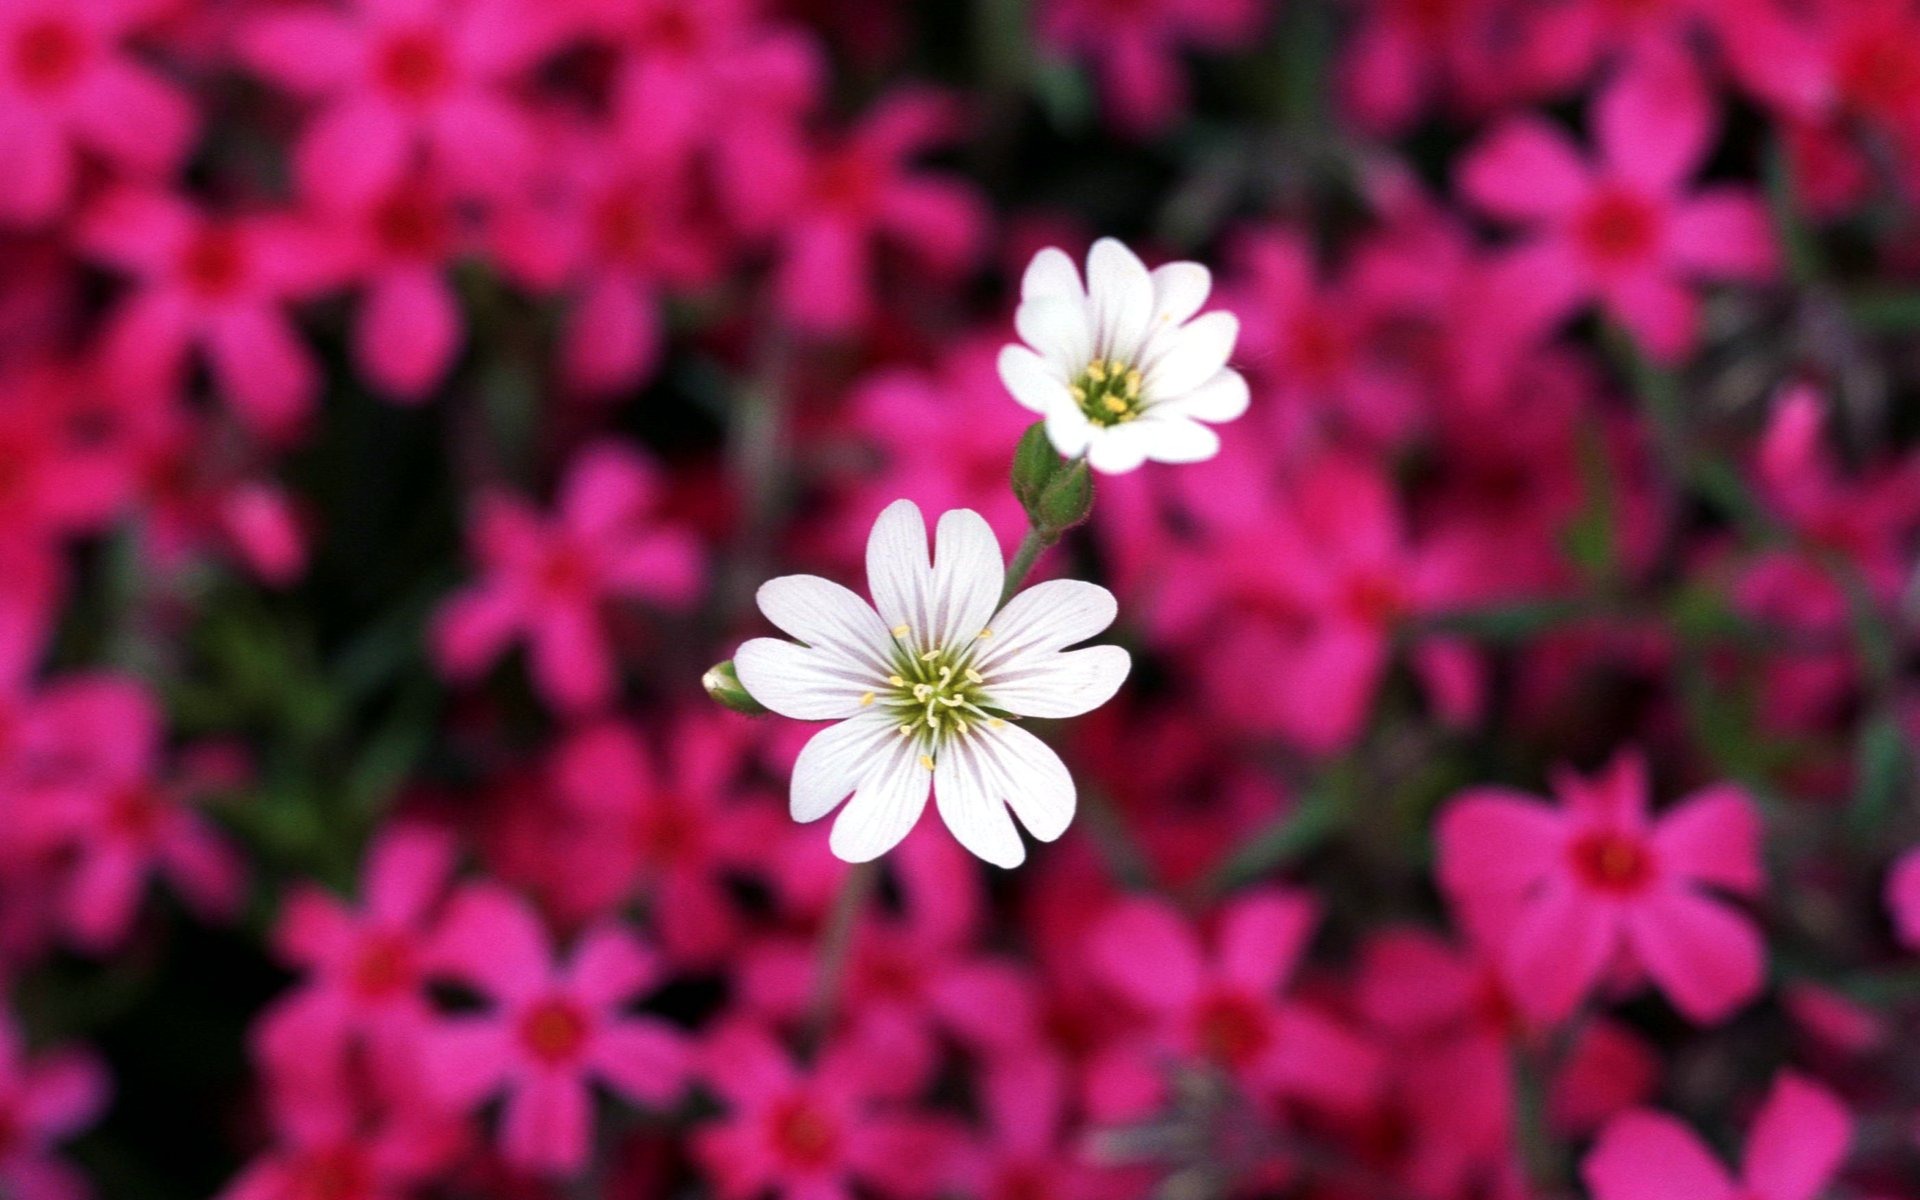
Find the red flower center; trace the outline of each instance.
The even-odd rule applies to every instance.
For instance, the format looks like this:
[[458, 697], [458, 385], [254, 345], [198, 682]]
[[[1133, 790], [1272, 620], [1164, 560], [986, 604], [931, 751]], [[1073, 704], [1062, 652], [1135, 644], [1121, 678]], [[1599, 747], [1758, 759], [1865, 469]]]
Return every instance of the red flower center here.
[[1654, 865], [1651, 851], [1643, 839], [1619, 831], [1599, 830], [1583, 834], [1572, 843], [1571, 852], [1573, 865], [1581, 880], [1593, 889], [1617, 895], [1630, 895], [1643, 889], [1652, 878]]
[[541, 562], [539, 570], [539, 582], [541, 589], [550, 595], [567, 598], [577, 597], [592, 590], [595, 575], [590, 559], [574, 546], [562, 543], [549, 548]]
[[70, 22], [54, 17], [47, 17], [28, 23], [18, 31], [14, 42], [13, 67], [16, 78], [28, 91], [52, 92], [66, 87], [77, 78], [86, 59], [88, 47], [80, 29]]
[[548, 1065], [561, 1065], [576, 1060], [584, 1047], [589, 1031], [588, 1019], [573, 1003], [557, 997], [539, 1002], [527, 1009], [521, 1021], [520, 1034], [524, 1046], [534, 1058]]
[[390, 195], [378, 206], [373, 215], [374, 234], [382, 250], [392, 256], [428, 260], [444, 258], [450, 237], [450, 224], [445, 207], [433, 196], [420, 189], [407, 188]]
[[240, 286], [247, 273], [246, 253], [239, 237], [231, 231], [217, 228], [202, 231], [190, 239], [182, 254], [179, 264], [179, 274], [187, 287], [204, 298], [217, 299], [232, 295]]
[[870, 208], [880, 185], [879, 172], [861, 155], [849, 151], [827, 155], [814, 176], [813, 189], [815, 199], [823, 207], [846, 211], [863, 211]]
[[1851, 106], [1863, 112], [1891, 119], [1898, 119], [1912, 112], [1914, 104], [1920, 104], [1920, 48], [1909, 37], [1893, 36], [1877, 30], [1853, 40], [1842, 49], [1837, 66], [1838, 88]]
[[1604, 265], [1620, 265], [1642, 259], [1653, 249], [1658, 232], [1657, 214], [1647, 202], [1633, 195], [1616, 191], [1602, 194], [1589, 204], [1578, 220], [1577, 239], [1591, 258]]
[[381, 85], [396, 97], [416, 103], [432, 99], [444, 91], [452, 76], [452, 66], [444, 39], [434, 30], [416, 30], [395, 34], [382, 48], [378, 57], [376, 75]]
[[992, 1194], [995, 1200], [1053, 1200], [1053, 1191], [1042, 1171], [1037, 1166], [1021, 1163], [1012, 1165], [1004, 1169], [997, 1180]]
[[1381, 574], [1365, 574], [1353, 578], [1347, 584], [1344, 597], [1347, 610], [1353, 617], [1366, 624], [1384, 626], [1392, 623], [1405, 614], [1408, 604], [1406, 592], [1397, 579]]
[[394, 934], [375, 934], [363, 945], [353, 967], [352, 986], [361, 997], [370, 1000], [386, 999], [408, 988], [415, 979], [415, 960], [409, 940]]
[[635, 39], [645, 50], [679, 56], [689, 56], [699, 48], [702, 40], [700, 23], [686, 5], [675, 3], [655, 5], [640, 17], [635, 28]]
[[834, 1159], [840, 1141], [840, 1131], [833, 1117], [804, 1096], [796, 1096], [777, 1104], [771, 1114], [770, 1131], [773, 1148], [789, 1164], [803, 1168], [821, 1167]]
[[296, 1182], [291, 1194], [299, 1200], [359, 1200], [372, 1192], [374, 1180], [372, 1171], [362, 1155], [351, 1147], [339, 1147], [311, 1153], [295, 1168]]
[[111, 830], [133, 841], [146, 842], [152, 840], [160, 825], [166, 807], [163, 801], [151, 788], [137, 785], [116, 791], [110, 799], [107, 820]]
[[1340, 329], [1322, 314], [1308, 312], [1301, 315], [1293, 324], [1289, 338], [1293, 369], [1312, 384], [1324, 386], [1334, 379], [1344, 370], [1349, 356], [1347, 340]]
[[631, 828], [634, 847], [646, 861], [662, 864], [671, 864], [684, 857], [696, 847], [702, 823], [677, 797], [664, 796], [646, 805], [637, 815]]
[[20, 1122], [12, 1110], [4, 1106], [0, 1106], [0, 1162], [6, 1161], [20, 1144]]
[[1259, 1056], [1271, 1043], [1271, 1025], [1265, 1008], [1250, 997], [1226, 993], [1211, 997], [1201, 1005], [1195, 1019], [1196, 1042], [1204, 1055], [1215, 1063], [1231, 1067], [1243, 1067]]
[[619, 260], [631, 260], [642, 255], [652, 241], [648, 205], [635, 187], [620, 187], [604, 196], [594, 208], [591, 225], [595, 238], [607, 257]]

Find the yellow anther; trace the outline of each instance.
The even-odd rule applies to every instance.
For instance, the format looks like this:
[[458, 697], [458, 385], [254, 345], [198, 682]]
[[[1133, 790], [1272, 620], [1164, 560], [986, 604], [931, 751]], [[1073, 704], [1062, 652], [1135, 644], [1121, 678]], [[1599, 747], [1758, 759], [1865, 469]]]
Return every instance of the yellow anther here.
[[901, 687], [905, 685], [905, 680], [897, 674], [887, 676], [887, 682], [894, 687]]
[[1128, 405], [1127, 401], [1118, 396], [1108, 395], [1102, 398], [1102, 406], [1111, 412], [1118, 414], [1127, 411]]
[[1096, 383], [1104, 382], [1108, 376], [1104, 360], [1094, 359], [1088, 366], [1085, 373], [1089, 379]]
[[976, 638], [983, 639], [992, 638], [994, 631], [990, 627], [981, 629]]
[[1070, 393], [1076, 402], [1083, 404], [1086, 398], [1086, 393], [1084, 388], [1078, 384], [1072, 384], [1069, 388]]
[[940, 702], [950, 707], [957, 708], [966, 702], [964, 698], [959, 696], [944, 696], [938, 698]]
[[1006, 726], [1006, 721], [1000, 718], [992, 718], [989, 723], [990, 727], [995, 728], [1002, 728]]
[[985, 682], [984, 676], [978, 670], [968, 667], [965, 672], [966, 677], [971, 683], [980, 684]]
[[894, 627], [891, 631], [892, 635], [897, 638], [904, 637], [910, 632], [909, 625], [902, 623]]
[[1127, 371], [1125, 387], [1126, 394], [1131, 397], [1137, 397], [1141, 390], [1143, 383], [1142, 373], [1136, 368], [1132, 368]]
[[875, 694], [871, 692], [861, 694], [858, 701], [859, 706], [864, 707], [871, 705], [875, 698]]
[[922, 755], [919, 760], [920, 764], [926, 769], [932, 772], [935, 768], [935, 763], [931, 756]]
[[919, 655], [921, 661], [925, 662], [934, 660], [940, 656], [940, 651], [936, 650], [930, 650]]

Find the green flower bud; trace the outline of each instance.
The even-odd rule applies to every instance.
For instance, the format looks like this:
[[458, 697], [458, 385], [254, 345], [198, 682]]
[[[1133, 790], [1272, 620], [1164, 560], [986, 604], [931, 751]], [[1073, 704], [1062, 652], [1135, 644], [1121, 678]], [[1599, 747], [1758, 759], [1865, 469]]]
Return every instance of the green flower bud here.
[[749, 715], [764, 715], [770, 711], [749, 694], [740, 681], [732, 660], [726, 660], [712, 667], [703, 674], [701, 682], [710, 697], [721, 706], [733, 711]]

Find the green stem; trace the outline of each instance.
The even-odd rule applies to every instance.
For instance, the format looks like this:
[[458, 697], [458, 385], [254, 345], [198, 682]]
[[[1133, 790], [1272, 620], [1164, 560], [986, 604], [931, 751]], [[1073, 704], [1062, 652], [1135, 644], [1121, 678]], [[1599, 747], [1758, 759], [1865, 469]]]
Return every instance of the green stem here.
[[1041, 554], [1058, 539], [1058, 534], [1046, 532], [1037, 527], [1030, 527], [1008, 564], [1000, 602], [1003, 607], [1019, 589]]
[[807, 1021], [807, 1040], [809, 1045], [818, 1047], [830, 1031], [844, 986], [860, 916], [878, 880], [879, 866], [877, 860], [852, 865], [844, 878], [820, 940], [817, 968]]

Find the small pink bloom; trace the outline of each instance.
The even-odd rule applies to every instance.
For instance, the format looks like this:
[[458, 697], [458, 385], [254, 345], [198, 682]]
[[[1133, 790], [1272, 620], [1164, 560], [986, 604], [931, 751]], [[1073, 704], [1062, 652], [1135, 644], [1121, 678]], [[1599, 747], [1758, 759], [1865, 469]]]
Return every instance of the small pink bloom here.
[[1686, 1125], [1665, 1114], [1642, 1110], [1622, 1115], [1608, 1125], [1582, 1164], [1582, 1175], [1596, 1200], [1812, 1200], [1824, 1193], [1844, 1162], [1852, 1135], [1852, 1120], [1838, 1099], [1823, 1087], [1795, 1074], [1781, 1073], [1754, 1121], [1738, 1175], [1729, 1172]]
[[126, 52], [125, 39], [152, 18], [156, 5], [137, 0], [12, 0], [0, 10], [0, 223], [41, 224], [61, 215], [76, 191], [81, 151], [95, 153], [121, 171], [155, 178], [174, 168], [189, 147], [197, 117], [191, 104], [175, 88]]
[[1302, 1100], [1347, 1113], [1362, 1110], [1378, 1097], [1383, 1064], [1376, 1047], [1314, 1006], [1285, 995], [1320, 916], [1317, 904], [1299, 893], [1270, 889], [1241, 896], [1221, 910], [1218, 932], [1208, 947], [1166, 902], [1133, 898], [1117, 904], [1089, 935], [1090, 962], [1101, 980], [1149, 1016], [1151, 1042], [1190, 1061], [1223, 1069], [1255, 1096]]
[[446, 1014], [424, 1036], [421, 1047], [427, 1079], [446, 1100], [469, 1109], [502, 1091], [506, 1097], [499, 1138], [502, 1153], [515, 1164], [560, 1176], [578, 1171], [587, 1162], [592, 1131], [592, 1081], [599, 1081], [634, 1102], [660, 1106], [680, 1095], [689, 1063], [681, 1035], [656, 1018], [628, 1015], [627, 1005], [662, 982], [654, 955], [623, 927], [608, 922], [586, 930], [567, 959], [556, 962], [547, 934], [533, 908], [498, 886], [476, 884], [455, 895], [432, 954], [432, 970], [473, 986], [491, 1003], [485, 1014]]
[[56, 1145], [89, 1127], [107, 1104], [109, 1085], [105, 1072], [92, 1056], [76, 1050], [54, 1050], [29, 1058], [22, 1035], [7, 1014], [0, 1010], [0, 1190], [12, 1200], [79, 1200], [91, 1193], [78, 1174], [55, 1156]]
[[691, 535], [652, 516], [662, 493], [656, 468], [637, 452], [606, 441], [582, 450], [567, 469], [553, 516], [544, 518], [519, 498], [499, 491], [483, 495], [469, 529], [470, 544], [484, 571], [482, 579], [452, 596], [438, 612], [432, 634], [440, 668], [454, 678], [470, 678], [486, 668], [518, 637], [528, 641], [534, 683], [549, 704], [572, 711], [595, 708], [612, 698], [616, 679], [601, 608], [613, 598], [643, 598], [677, 606], [691, 600], [700, 583], [700, 550]]
[[1607, 771], [1592, 780], [1561, 772], [1554, 786], [1564, 805], [1554, 809], [1525, 794], [1494, 788], [1472, 789], [1452, 801], [1439, 820], [1440, 882], [1457, 907], [1488, 907], [1511, 917], [1499, 938], [1502, 970], [1519, 1001], [1539, 1021], [1561, 1020], [1622, 960], [1643, 969], [1685, 1015], [1702, 1024], [1721, 1021], [1757, 994], [1763, 983], [1764, 945], [1752, 923], [1712, 892], [1751, 898], [1762, 890], [1758, 814], [1743, 791], [1722, 784], [1691, 795], [1658, 818], [1648, 817], [1646, 768], [1640, 756], [1624, 752]]
[[1114, 124], [1136, 136], [1161, 131], [1186, 108], [1186, 90], [1180, 58], [1188, 50], [1230, 51], [1251, 46], [1265, 22], [1269, 8], [1259, 0], [1046, 0], [1037, 7], [1036, 28], [1040, 41], [1055, 52], [1093, 59]]
[[1775, 271], [1776, 252], [1760, 199], [1736, 188], [1712, 187], [1693, 193], [1687, 184], [1705, 160], [1718, 130], [1710, 96], [1699, 79], [1685, 66], [1641, 64], [1605, 88], [1591, 107], [1590, 120], [1599, 151], [1597, 161], [1588, 162], [1565, 134], [1537, 116], [1510, 117], [1467, 156], [1459, 176], [1463, 195], [1490, 214], [1525, 229], [1523, 240], [1498, 267], [1506, 299], [1543, 327], [1552, 326], [1595, 299], [1654, 355], [1669, 362], [1685, 356], [1696, 340], [1698, 302], [1687, 284], [1707, 280], [1763, 282]]
[[1920, 949], [1920, 848], [1908, 852], [1900, 858], [1889, 875], [1886, 887], [1886, 903], [1892, 915], [1896, 931], [1902, 942], [1911, 948]]

